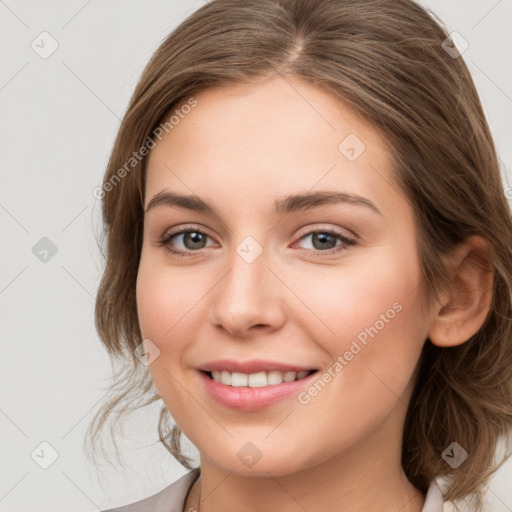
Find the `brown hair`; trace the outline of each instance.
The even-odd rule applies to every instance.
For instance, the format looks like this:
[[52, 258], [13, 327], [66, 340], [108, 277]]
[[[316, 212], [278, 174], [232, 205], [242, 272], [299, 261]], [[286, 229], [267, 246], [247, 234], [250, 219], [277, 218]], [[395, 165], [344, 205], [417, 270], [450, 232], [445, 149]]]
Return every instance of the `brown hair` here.
[[[512, 217], [503, 189], [497, 155], [475, 86], [462, 57], [454, 58], [441, 44], [449, 37], [438, 21], [411, 0], [215, 0], [198, 9], [166, 38], [145, 68], [120, 127], [105, 174], [102, 208], [105, 228], [106, 266], [97, 296], [95, 317], [98, 333], [111, 358], [122, 365], [115, 373], [110, 398], [89, 424], [88, 436], [94, 440], [115, 411], [116, 423], [124, 413], [159, 400], [147, 370], [133, 354], [142, 341], [136, 306], [136, 283], [142, 240], [145, 157], [112, 185], [112, 181], [163, 120], [181, 102], [210, 86], [247, 82], [277, 73], [317, 85], [355, 110], [382, 133], [390, 145], [397, 184], [414, 207], [422, 269], [425, 303], [428, 308], [450, 277], [442, 258], [468, 237], [477, 234], [489, 242], [494, 275], [492, 307], [483, 326], [473, 337], [457, 347], [441, 348], [426, 340], [419, 362], [416, 383], [404, 424], [402, 464], [408, 478], [423, 494], [434, 477], [448, 477], [447, 501], [471, 496], [475, 509], [481, 509], [481, 489], [499, 465], [494, 463], [497, 444], [509, 434], [512, 423]], [[160, 441], [187, 469], [192, 467], [189, 459], [180, 449], [180, 427], [170, 424], [168, 411], [162, 405], [158, 428]], [[469, 458], [457, 469], [450, 467], [440, 455], [454, 440], [469, 452]]]

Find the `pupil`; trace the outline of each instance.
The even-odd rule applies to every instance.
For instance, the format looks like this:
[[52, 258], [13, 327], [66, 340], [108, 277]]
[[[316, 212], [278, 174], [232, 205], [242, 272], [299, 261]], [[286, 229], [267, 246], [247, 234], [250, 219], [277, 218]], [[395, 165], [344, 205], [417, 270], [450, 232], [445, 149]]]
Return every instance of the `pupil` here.
[[[187, 248], [192, 249], [202, 248], [203, 246], [204, 241], [204, 237], [201, 233], [195, 232], [190, 232], [185, 234], [184, 241]], [[192, 242], [187, 244], [187, 241]]]
[[[317, 249], [334, 248], [336, 243], [336, 239], [333, 235], [326, 233], [318, 233], [313, 235], [313, 244], [316, 250]], [[321, 243], [318, 247], [316, 243], [318, 241]], [[334, 242], [334, 245], [331, 243]]]

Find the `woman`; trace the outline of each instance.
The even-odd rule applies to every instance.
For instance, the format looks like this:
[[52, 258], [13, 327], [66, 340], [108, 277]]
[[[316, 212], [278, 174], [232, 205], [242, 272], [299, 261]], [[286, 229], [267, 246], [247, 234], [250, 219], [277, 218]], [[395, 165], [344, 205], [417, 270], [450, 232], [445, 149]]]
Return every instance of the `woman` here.
[[[106, 266], [97, 300], [96, 319], [101, 340], [111, 355], [127, 364], [117, 376], [114, 396], [90, 427], [95, 436], [112, 412], [131, 398], [146, 397], [141, 406], [162, 399], [159, 433], [163, 445], [191, 472], [156, 495], [114, 510], [199, 511], [313, 510], [435, 512], [466, 499], [474, 511], [481, 508], [481, 489], [497, 465], [493, 459], [499, 441], [511, 432], [512, 335], [511, 328], [512, 219], [501, 182], [496, 152], [471, 76], [448, 34], [421, 8], [410, 0], [216, 0], [203, 6], [180, 25], [161, 45], [142, 74], [119, 131], [101, 189], [106, 230]], [[200, 466], [195, 469], [179, 445], [182, 431], [200, 451]]]

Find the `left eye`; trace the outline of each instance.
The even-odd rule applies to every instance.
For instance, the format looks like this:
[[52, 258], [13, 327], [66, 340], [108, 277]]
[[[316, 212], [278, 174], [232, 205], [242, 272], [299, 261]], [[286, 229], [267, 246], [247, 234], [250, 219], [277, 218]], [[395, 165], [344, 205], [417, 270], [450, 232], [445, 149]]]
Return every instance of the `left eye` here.
[[[316, 251], [325, 252], [340, 246], [344, 245], [346, 246], [355, 244], [355, 240], [347, 237], [336, 232], [326, 231], [316, 231], [307, 234], [300, 238], [300, 241], [310, 239], [310, 244], [313, 247], [307, 247]], [[338, 240], [342, 242], [338, 244]], [[329, 251], [333, 253], [337, 251]]]

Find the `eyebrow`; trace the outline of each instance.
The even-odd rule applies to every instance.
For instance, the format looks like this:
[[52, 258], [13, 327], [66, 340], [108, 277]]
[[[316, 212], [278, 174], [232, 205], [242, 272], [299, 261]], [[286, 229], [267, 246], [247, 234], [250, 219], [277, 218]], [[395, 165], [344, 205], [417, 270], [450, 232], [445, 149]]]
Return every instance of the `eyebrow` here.
[[[363, 197], [356, 195], [342, 192], [322, 191], [318, 192], [310, 192], [292, 195], [279, 199], [274, 202], [274, 212], [277, 214], [284, 214], [297, 211], [303, 211], [322, 206], [342, 203], [346, 203], [358, 206], [366, 207], [378, 214], [383, 215], [373, 202]], [[209, 214], [220, 219], [220, 216], [216, 209], [195, 195], [184, 195], [164, 190], [153, 196], [145, 211], [146, 213], [155, 208], [161, 206], [178, 207], [198, 212]]]

